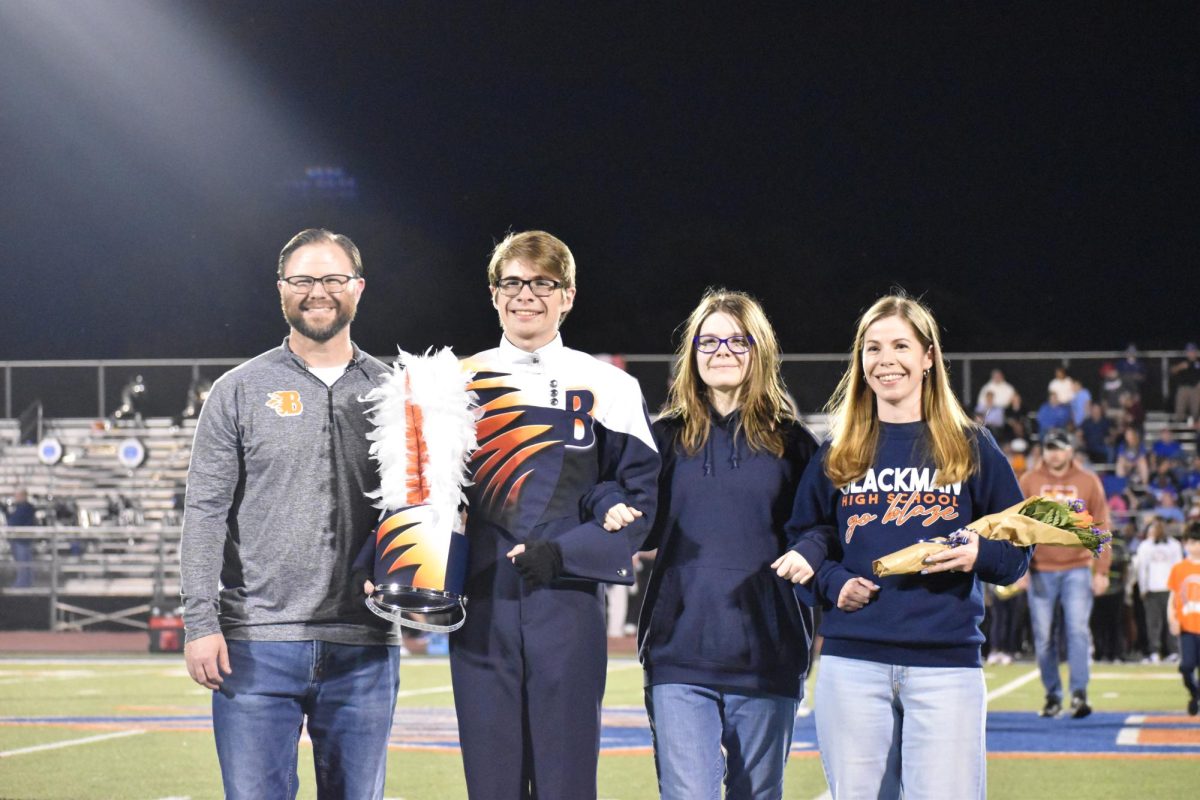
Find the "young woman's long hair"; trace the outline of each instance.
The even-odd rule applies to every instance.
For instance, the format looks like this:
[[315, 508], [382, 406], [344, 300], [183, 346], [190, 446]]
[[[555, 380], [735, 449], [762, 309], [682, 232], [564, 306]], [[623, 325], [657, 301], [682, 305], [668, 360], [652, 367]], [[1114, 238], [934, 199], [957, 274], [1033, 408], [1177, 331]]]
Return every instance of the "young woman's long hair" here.
[[859, 320], [848, 367], [825, 409], [830, 416], [831, 444], [825, 462], [826, 472], [834, 486], [842, 487], [863, 476], [871, 465], [877, 446], [880, 427], [873, 392], [866, 381], [863, 364], [864, 341], [867, 329], [879, 319], [895, 316], [907, 322], [914, 332], [922, 349], [930, 354], [933, 363], [921, 384], [922, 418], [928, 425], [931, 454], [937, 469], [935, 480], [942, 485], [956, 483], [970, 476], [979, 467], [968, 433], [977, 426], [966, 413], [953, 393], [941, 348], [937, 324], [928, 308], [903, 293], [882, 297], [865, 312]]
[[747, 375], [738, 392], [738, 404], [741, 411], [740, 428], [751, 449], [769, 452], [780, 458], [784, 452], [783, 422], [795, 419], [795, 413], [781, 379], [778, 343], [773, 329], [759, 303], [745, 293], [710, 287], [685, 322], [677, 354], [676, 371], [663, 415], [681, 418], [683, 428], [680, 440], [687, 454], [695, 454], [705, 445], [710, 432], [709, 390], [699, 376], [696, 351], [693, 342], [705, 320], [714, 313], [725, 313], [735, 321], [741, 331], [752, 337], [753, 343], [745, 357], [749, 359]]

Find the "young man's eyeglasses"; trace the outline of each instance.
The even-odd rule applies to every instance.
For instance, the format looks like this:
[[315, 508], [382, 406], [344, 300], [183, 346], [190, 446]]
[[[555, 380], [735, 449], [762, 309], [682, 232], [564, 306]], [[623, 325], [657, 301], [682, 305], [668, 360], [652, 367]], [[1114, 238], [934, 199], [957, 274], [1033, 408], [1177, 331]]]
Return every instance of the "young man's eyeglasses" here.
[[350, 280], [356, 280], [358, 276], [334, 275], [326, 275], [318, 278], [307, 276], [296, 276], [288, 278], [282, 278], [281, 281], [287, 284], [294, 293], [304, 295], [310, 293], [316, 282], [320, 281], [325, 291], [330, 294], [343, 292]]
[[515, 297], [519, 295], [525, 286], [529, 286], [534, 296], [545, 297], [549, 296], [563, 285], [561, 281], [546, 278], [522, 279], [512, 277], [499, 280], [494, 285], [504, 296]]
[[716, 353], [724, 343], [730, 352], [736, 354], [743, 354], [749, 351], [754, 342], [752, 335], [746, 334], [722, 338], [711, 335], [697, 336], [693, 338], [694, 347], [699, 352], [707, 354]]

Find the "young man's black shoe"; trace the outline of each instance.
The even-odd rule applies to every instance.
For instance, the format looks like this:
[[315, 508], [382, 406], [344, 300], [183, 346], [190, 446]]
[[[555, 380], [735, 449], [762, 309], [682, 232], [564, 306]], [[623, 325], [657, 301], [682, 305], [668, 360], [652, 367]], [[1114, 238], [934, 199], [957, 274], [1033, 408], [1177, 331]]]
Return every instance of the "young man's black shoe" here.
[[1195, 717], [1200, 711], [1200, 698], [1194, 696], [1188, 701], [1187, 710], [1188, 714]]
[[1045, 704], [1040, 713], [1040, 717], [1055, 717], [1062, 711], [1061, 701], [1056, 697], [1052, 695], [1047, 695]]
[[1092, 708], [1088, 704], [1086, 698], [1086, 694], [1082, 692], [1075, 692], [1072, 698], [1071, 706], [1072, 710], [1072, 718], [1079, 719], [1086, 717], [1092, 713]]

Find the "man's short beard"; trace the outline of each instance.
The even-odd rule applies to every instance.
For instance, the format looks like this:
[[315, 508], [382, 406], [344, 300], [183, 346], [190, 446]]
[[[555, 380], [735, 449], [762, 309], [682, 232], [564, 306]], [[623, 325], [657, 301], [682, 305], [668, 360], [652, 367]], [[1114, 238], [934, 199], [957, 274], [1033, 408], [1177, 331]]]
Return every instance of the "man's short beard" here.
[[338, 303], [334, 306], [336, 312], [334, 320], [324, 327], [312, 327], [303, 317], [302, 303], [295, 307], [295, 312], [290, 311], [285, 304], [283, 311], [285, 320], [296, 332], [317, 343], [324, 343], [331, 339], [339, 333], [353, 321], [355, 314], [353, 310], [348, 310], [345, 305]]

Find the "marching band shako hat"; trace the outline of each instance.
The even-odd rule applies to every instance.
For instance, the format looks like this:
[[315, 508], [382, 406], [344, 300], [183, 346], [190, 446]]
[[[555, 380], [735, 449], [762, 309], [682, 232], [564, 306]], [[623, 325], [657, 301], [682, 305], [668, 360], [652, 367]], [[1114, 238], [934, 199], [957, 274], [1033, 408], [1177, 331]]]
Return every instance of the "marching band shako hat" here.
[[[476, 446], [475, 396], [467, 387], [472, 376], [464, 371], [448, 347], [419, 357], [401, 351], [390, 375], [363, 399], [372, 404], [368, 412], [375, 429], [369, 433], [371, 457], [379, 464], [380, 488], [369, 495], [384, 512], [371, 538], [375, 550], [373, 577], [375, 590], [367, 599], [368, 608], [378, 616], [408, 627], [444, 632], [460, 628], [466, 617], [465, 583], [468, 548], [460, 513], [466, 502], [463, 489], [468, 483], [467, 459]], [[407, 615], [454, 611], [458, 619], [443, 625]]]

